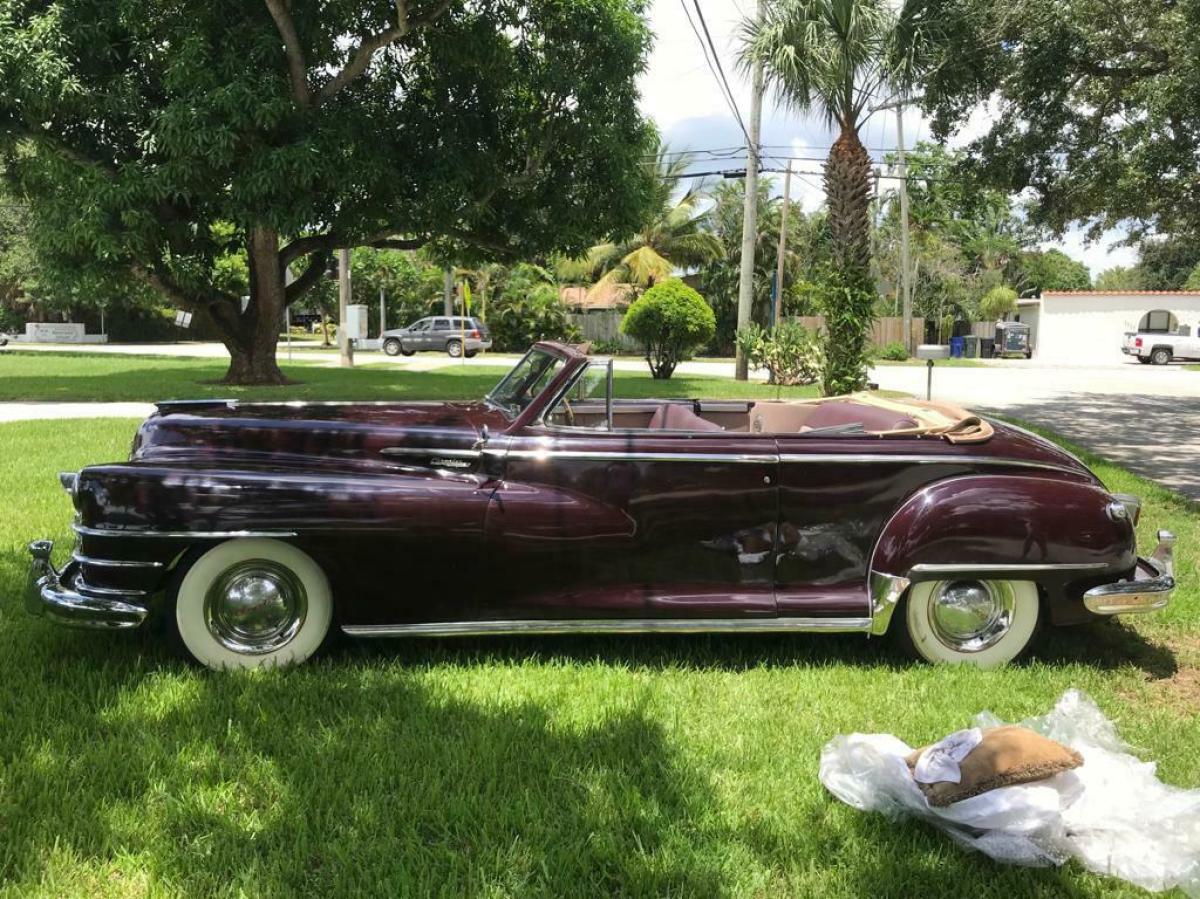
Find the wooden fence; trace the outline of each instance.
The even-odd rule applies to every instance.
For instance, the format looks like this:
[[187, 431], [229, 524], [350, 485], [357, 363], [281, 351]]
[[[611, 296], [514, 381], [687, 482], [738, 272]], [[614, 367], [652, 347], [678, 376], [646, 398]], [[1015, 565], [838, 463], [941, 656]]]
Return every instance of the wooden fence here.
[[[873, 322], [869, 340], [872, 345], [878, 347], [891, 343], [903, 343], [903, 319], [899, 317], [881, 317]], [[793, 319], [807, 329], [820, 331], [824, 331], [824, 316], [803, 316]], [[923, 318], [914, 317], [911, 322], [911, 333], [914, 346], [924, 342], [925, 327]]]
[[579, 329], [585, 341], [591, 342], [600, 341], [618, 341], [623, 349], [633, 352], [640, 351], [640, 344], [628, 337], [621, 334], [619, 328], [624, 312], [617, 309], [607, 309], [581, 313], [567, 313], [568, 320]]

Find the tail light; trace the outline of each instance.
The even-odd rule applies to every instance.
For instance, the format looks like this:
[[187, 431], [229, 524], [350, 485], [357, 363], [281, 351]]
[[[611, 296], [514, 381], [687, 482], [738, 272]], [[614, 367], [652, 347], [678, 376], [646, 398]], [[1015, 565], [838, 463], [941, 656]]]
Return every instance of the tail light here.
[[1133, 345], [1137, 348], [1141, 348], [1143, 345], [1143, 341], [1141, 337], [1136, 337]]
[[473, 329], [468, 335], [470, 338], [477, 339], [480, 337], [480, 333], [478, 329]]

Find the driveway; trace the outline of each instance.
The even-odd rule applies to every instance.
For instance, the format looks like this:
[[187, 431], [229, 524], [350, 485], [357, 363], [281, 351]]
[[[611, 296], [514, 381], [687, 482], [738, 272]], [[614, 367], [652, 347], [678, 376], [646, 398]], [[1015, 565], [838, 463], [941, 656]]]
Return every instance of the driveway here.
[[[933, 395], [977, 411], [998, 413], [1051, 428], [1071, 440], [1142, 475], [1161, 483], [1200, 502], [1200, 372], [1189, 371], [1178, 365], [1159, 367], [1126, 362], [1094, 367], [1055, 366], [1023, 361], [1006, 361], [975, 368], [934, 368]], [[924, 368], [899, 366], [875, 368], [873, 376], [881, 388], [899, 390], [924, 396]]]

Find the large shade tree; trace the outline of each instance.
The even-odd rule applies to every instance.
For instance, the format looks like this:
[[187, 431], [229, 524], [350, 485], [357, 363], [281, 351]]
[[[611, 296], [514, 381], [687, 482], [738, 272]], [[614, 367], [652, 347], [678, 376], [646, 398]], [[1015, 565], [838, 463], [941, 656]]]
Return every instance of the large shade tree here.
[[937, 28], [930, 31], [931, 62], [922, 79], [923, 103], [933, 115], [935, 135], [949, 136], [986, 103], [990, 128], [967, 145], [976, 172], [1007, 191], [1031, 188], [1038, 201], [1031, 210], [1035, 220], [1059, 231], [1075, 221], [1086, 222], [1093, 237], [1116, 225], [1126, 228], [1134, 240], [1146, 233], [1200, 235], [1200, 101], [1200, 69], [1195, 60], [1200, 43], [1200, 4], [1192, 0], [909, 0], [921, 3], [923, 13]]
[[[636, 80], [651, 41], [638, 0], [113, 0], [0, 0], [0, 154], [12, 190], [32, 204], [31, 228], [45, 255], [62, 265], [131, 273], [184, 307], [209, 315], [231, 355], [229, 382], [281, 383], [274, 351], [283, 308], [319, 282], [336, 247], [412, 248], [429, 244], [445, 259], [527, 255], [559, 249], [578, 253], [607, 233], [629, 233], [641, 225], [650, 180], [641, 159], [652, 145], [652, 129], [637, 113]], [[233, 252], [246, 254], [249, 301], [220, 288], [217, 261]]]
[[766, 81], [781, 101], [803, 112], [817, 111], [837, 133], [823, 169], [836, 288], [830, 295], [838, 307], [825, 310], [830, 342], [825, 383], [826, 390], [855, 389], [865, 381], [865, 341], [874, 300], [871, 275], [870, 210], [872, 191], [872, 164], [859, 132], [875, 106], [896, 98], [912, 80], [920, 54], [922, 20], [906, 6], [898, 8], [887, 0], [781, 0], [768, 6], [766, 16], [744, 23], [741, 64], [745, 67], [762, 64]]

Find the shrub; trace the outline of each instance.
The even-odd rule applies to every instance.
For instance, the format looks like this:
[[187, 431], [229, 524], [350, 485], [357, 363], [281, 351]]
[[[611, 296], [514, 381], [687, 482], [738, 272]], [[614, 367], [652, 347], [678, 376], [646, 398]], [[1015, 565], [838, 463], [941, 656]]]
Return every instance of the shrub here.
[[876, 358], [883, 360], [894, 361], [906, 361], [910, 358], [907, 350], [903, 343], [899, 342], [892, 342], [876, 349], [874, 354]]
[[653, 286], [631, 305], [621, 323], [621, 331], [643, 344], [647, 361], [654, 379], [670, 378], [678, 363], [689, 356], [692, 351], [712, 338], [715, 332], [715, 318], [712, 310], [698, 293], [678, 279], [667, 279]]
[[625, 352], [625, 346], [621, 340], [617, 339], [607, 339], [601, 338], [591, 342], [591, 352], [598, 355], [617, 355]]
[[988, 321], [1000, 320], [1017, 309], [1017, 294], [1013, 289], [1003, 286], [997, 286], [988, 291], [981, 299], [979, 305], [980, 314], [983, 320]]
[[737, 343], [751, 366], [766, 368], [769, 373], [769, 382], [784, 386], [805, 385], [815, 383], [820, 375], [823, 357], [819, 336], [795, 322], [786, 322], [770, 331], [756, 324], [737, 332]]
[[495, 349], [499, 351], [523, 351], [538, 340], [552, 340], [576, 342], [580, 339], [580, 333], [569, 320], [565, 309], [559, 299], [558, 288], [549, 284], [539, 284], [524, 292], [505, 293], [489, 305], [487, 322], [492, 334]]

